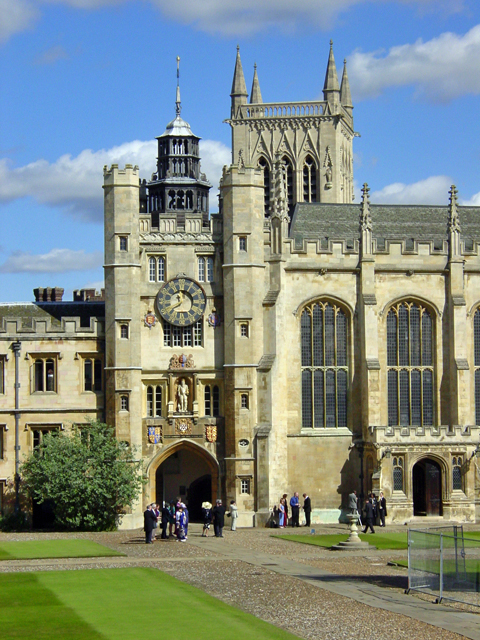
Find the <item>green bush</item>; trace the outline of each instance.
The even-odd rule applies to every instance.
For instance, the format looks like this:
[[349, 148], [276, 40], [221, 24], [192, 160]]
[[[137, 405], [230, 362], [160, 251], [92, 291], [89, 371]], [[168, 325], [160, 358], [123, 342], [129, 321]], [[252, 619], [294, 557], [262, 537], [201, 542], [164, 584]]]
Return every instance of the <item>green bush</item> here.
[[137, 452], [116, 439], [113, 428], [105, 424], [92, 421], [89, 425], [73, 429], [72, 433], [52, 432], [44, 437], [40, 446], [31, 453], [21, 468], [22, 488], [32, 500], [39, 504], [47, 500], [52, 501], [55, 519], [54, 526], [63, 530], [92, 531], [112, 530], [117, 527], [126, 509], [132, 506], [139, 495], [143, 481], [141, 460], [134, 460]]

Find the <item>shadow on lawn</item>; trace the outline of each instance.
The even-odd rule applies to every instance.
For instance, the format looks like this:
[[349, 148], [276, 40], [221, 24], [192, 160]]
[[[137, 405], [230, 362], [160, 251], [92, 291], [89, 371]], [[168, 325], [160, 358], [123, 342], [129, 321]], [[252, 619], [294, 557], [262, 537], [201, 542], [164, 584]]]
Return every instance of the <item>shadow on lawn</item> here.
[[299, 574], [295, 577], [311, 580], [315, 580], [321, 582], [337, 583], [346, 582], [351, 582], [375, 584], [376, 586], [393, 588], [404, 589], [408, 588], [408, 577], [400, 575], [399, 576], [377, 575], [340, 575], [304, 576]]

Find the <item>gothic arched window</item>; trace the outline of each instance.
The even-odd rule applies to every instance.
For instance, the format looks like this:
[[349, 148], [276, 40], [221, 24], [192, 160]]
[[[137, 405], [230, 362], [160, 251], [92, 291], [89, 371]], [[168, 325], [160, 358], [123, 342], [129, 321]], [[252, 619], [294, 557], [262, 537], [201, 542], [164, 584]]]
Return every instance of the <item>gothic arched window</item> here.
[[286, 185], [286, 192], [288, 207], [290, 214], [292, 213], [293, 209], [294, 202], [293, 179], [293, 170], [292, 165], [288, 157], [284, 156], [282, 159], [282, 163], [285, 165]]
[[411, 302], [403, 302], [398, 304], [389, 311], [387, 318], [388, 421], [389, 426], [414, 426], [433, 425], [434, 413], [434, 401], [433, 380], [434, 376], [433, 355], [434, 344], [431, 314], [421, 305]]
[[480, 426], [480, 309], [477, 309], [474, 316], [474, 369], [475, 391], [475, 424]]
[[394, 457], [392, 463], [393, 461], [393, 491], [404, 491], [404, 466], [402, 457]]
[[303, 198], [304, 202], [317, 202], [317, 170], [315, 162], [311, 156], [307, 156], [304, 163], [303, 170]]
[[270, 217], [270, 191], [271, 187], [270, 182], [270, 171], [269, 166], [267, 161], [264, 157], [260, 157], [258, 164], [259, 168], [263, 171], [264, 183], [264, 213], [265, 217]]
[[347, 386], [348, 376], [347, 353], [347, 317], [342, 309], [328, 302], [318, 302], [305, 307], [301, 317], [301, 356], [302, 378], [302, 428], [347, 427]]
[[455, 492], [455, 490], [462, 491], [463, 487], [462, 484], [462, 465], [463, 461], [461, 456], [454, 456], [452, 459], [452, 488]]

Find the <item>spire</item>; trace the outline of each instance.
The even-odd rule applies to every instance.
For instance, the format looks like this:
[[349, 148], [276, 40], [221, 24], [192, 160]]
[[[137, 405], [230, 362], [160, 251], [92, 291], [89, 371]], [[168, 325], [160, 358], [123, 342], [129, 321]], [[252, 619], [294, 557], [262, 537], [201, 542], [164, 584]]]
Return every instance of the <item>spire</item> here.
[[251, 92], [250, 101], [251, 104], [258, 104], [263, 102], [260, 88], [257, 73], [257, 66], [255, 62], [254, 67], [254, 74]]
[[340, 92], [340, 100], [343, 107], [350, 110], [350, 114], [353, 107], [352, 101], [347, 71], [347, 62], [344, 58], [344, 65], [342, 78]]
[[339, 88], [338, 77], [335, 62], [333, 51], [333, 41], [330, 39], [330, 48], [329, 57], [323, 90], [324, 96], [324, 100], [332, 104], [338, 103], [339, 93], [340, 89]]
[[362, 199], [360, 213], [360, 227], [361, 249], [361, 254], [362, 258], [367, 255], [370, 256], [372, 253], [372, 223], [370, 209], [369, 193], [370, 189], [365, 182], [362, 189]]
[[457, 194], [458, 192], [455, 185], [452, 185], [449, 194], [450, 196], [450, 200], [448, 216], [448, 223], [449, 247], [450, 259], [455, 258], [461, 255], [460, 240], [461, 229], [457, 201]]
[[242, 65], [240, 55], [240, 49], [237, 44], [237, 52], [236, 61], [231, 93], [231, 97], [242, 96], [248, 97]]
[[181, 109], [180, 89], [179, 80], [179, 70], [180, 58], [181, 57], [177, 56], [177, 77], [176, 98], [176, 115], [180, 117]]

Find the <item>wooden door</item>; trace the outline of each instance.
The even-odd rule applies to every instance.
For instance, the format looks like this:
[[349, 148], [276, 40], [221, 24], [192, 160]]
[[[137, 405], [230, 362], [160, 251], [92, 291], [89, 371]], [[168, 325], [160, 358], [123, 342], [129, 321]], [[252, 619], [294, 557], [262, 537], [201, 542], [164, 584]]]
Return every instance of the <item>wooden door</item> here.
[[426, 460], [425, 465], [426, 514], [429, 516], [441, 516], [443, 511], [442, 508], [441, 481], [441, 470], [439, 464], [431, 460]]

